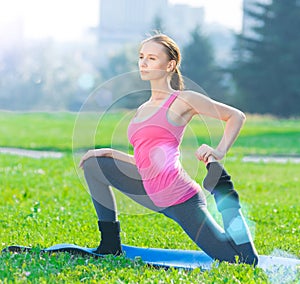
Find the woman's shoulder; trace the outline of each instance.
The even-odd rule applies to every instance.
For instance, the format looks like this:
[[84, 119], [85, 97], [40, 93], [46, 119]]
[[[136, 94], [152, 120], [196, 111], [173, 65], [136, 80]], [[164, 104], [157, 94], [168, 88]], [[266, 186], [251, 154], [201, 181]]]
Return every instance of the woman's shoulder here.
[[183, 90], [179, 92], [178, 97], [181, 98], [187, 102], [190, 102], [195, 100], [208, 99], [208, 97], [203, 93], [191, 90]]
[[192, 115], [194, 115], [198, 113], [197, 107], [196, 106], [203, 103], [201, 98], [202, 98], [203, 95], [201, 93], [190, 90], [181, 90], [183, 91], [179, 91], [177, 96], [178, 100], [179, 101], [177, 105], [178, 107], [182, 112], [189, 113]]
[[201, 114], [199, 113], [205, 114], [206, 112], [205, 110], [213, 108], [215, 102], [206, 95], [200, 92], [195, 91], [191, 90], [183, 90], [185, 91], [180, 91], [179, 98], [190, 108], [190, 112], [194, 114]]

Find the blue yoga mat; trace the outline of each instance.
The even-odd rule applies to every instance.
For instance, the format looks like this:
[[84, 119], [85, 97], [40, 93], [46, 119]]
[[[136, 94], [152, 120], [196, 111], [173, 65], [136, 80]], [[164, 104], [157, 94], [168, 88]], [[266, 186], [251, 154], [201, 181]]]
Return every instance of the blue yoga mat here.
[[[212, 267], [213, 261], [208, 255], [201, 251], [174, 249], [147, 248], [137, 247], [135, 246], [121, 245], [126, 257], [133, 260], [137, 258], [137, 257], [147, 264], [159, 267], [170, 267], [188, 269], [200, 268], [203, 270], [208, 270]], [[267, 272], [271, 272], [281, 267], [287, 269], [292, 273], [296, 272], [296, 270], [300, 268], [300, 259], [275, 256], [260, 255], [259, 258], [258, 266]], [[42, 250], [42, 252], [47, 252], [51, 253], [56, 252], [68, 252], [72, 254], [91, 255], [97, 257], [103, 257], [103, 255], [95, 254], [95, 248], [89, 248], [71, 244], [58, 244]], [[19, 253], [33, 250], [32, 248], [23, 246], [11, 246], [4, 249], [3, 251], [15, 252]]]

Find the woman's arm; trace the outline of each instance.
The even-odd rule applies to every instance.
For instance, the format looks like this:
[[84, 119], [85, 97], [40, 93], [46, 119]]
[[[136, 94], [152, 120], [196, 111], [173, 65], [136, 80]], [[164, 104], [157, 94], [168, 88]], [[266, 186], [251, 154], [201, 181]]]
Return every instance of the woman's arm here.
[[133, 155], [127, 154], [123, 152], [114, 149], [108, 148], [100, 148], [102, 149], [97, 149], [89, 150], [82, 158], [78, 166], [82, 168], [84, 163], [88, 158], [95, 157], [110, 157], [116, 159], [136, 165], [135, 164], [135, 160]]
[[218, 145], [215, 149], [205, 144], [202, 145], [197, 149], [196, 154], [197, 158], [206, 162], [207, 162], [208, 157], [212, 155], [214, 157], [218, 160], [221, 160], [226, 154], [236, 139], [244, 123], [246, 118], [243, 112], [237, 109], [232, 107], [213, 100], [208, 97], [196, 92], [190, 91], [185, 91], [182, 95], [183, 98], [193, 109], [194, 114], [199, 114], [215, 118], [226, 122], [226, 123], [223, 135]]

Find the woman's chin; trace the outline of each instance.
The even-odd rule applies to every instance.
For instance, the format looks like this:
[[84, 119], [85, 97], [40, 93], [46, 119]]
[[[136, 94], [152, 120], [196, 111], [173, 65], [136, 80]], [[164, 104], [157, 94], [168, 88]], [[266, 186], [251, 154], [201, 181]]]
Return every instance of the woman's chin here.
[[140, 76], [141, 80], [145, 81], [149, 80], [149, 76], [148, 76], [145, 74], [140, 73]]

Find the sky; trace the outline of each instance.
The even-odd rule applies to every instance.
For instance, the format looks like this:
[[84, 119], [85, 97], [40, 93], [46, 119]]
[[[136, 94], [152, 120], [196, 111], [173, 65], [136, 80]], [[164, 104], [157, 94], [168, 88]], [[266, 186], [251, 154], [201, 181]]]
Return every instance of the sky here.
[[[59, 40], [71, 40], [80, 36], [87, 27], [92, 27], [98, 25], [99, 5], [99, 0], [25, 0], [0, 0], [0, 35], [9, 34], [8, 25], [16, 25], [16, 19], [23, 19], [18, 21], [24, 25], [24, 36], [27, 38], [33, 38], [52, 37]], [[216, 0], [169, 0], [170, 3], [175, 4], [179, 3], [188, 4], [194, 6], [203, 6], [205, 9], [205, 21], [208, 23], [216, 22], [236, 31], [240, 31], [242, 23], [242, 4], [243, 0], [230, 0], [226, 1]]]

